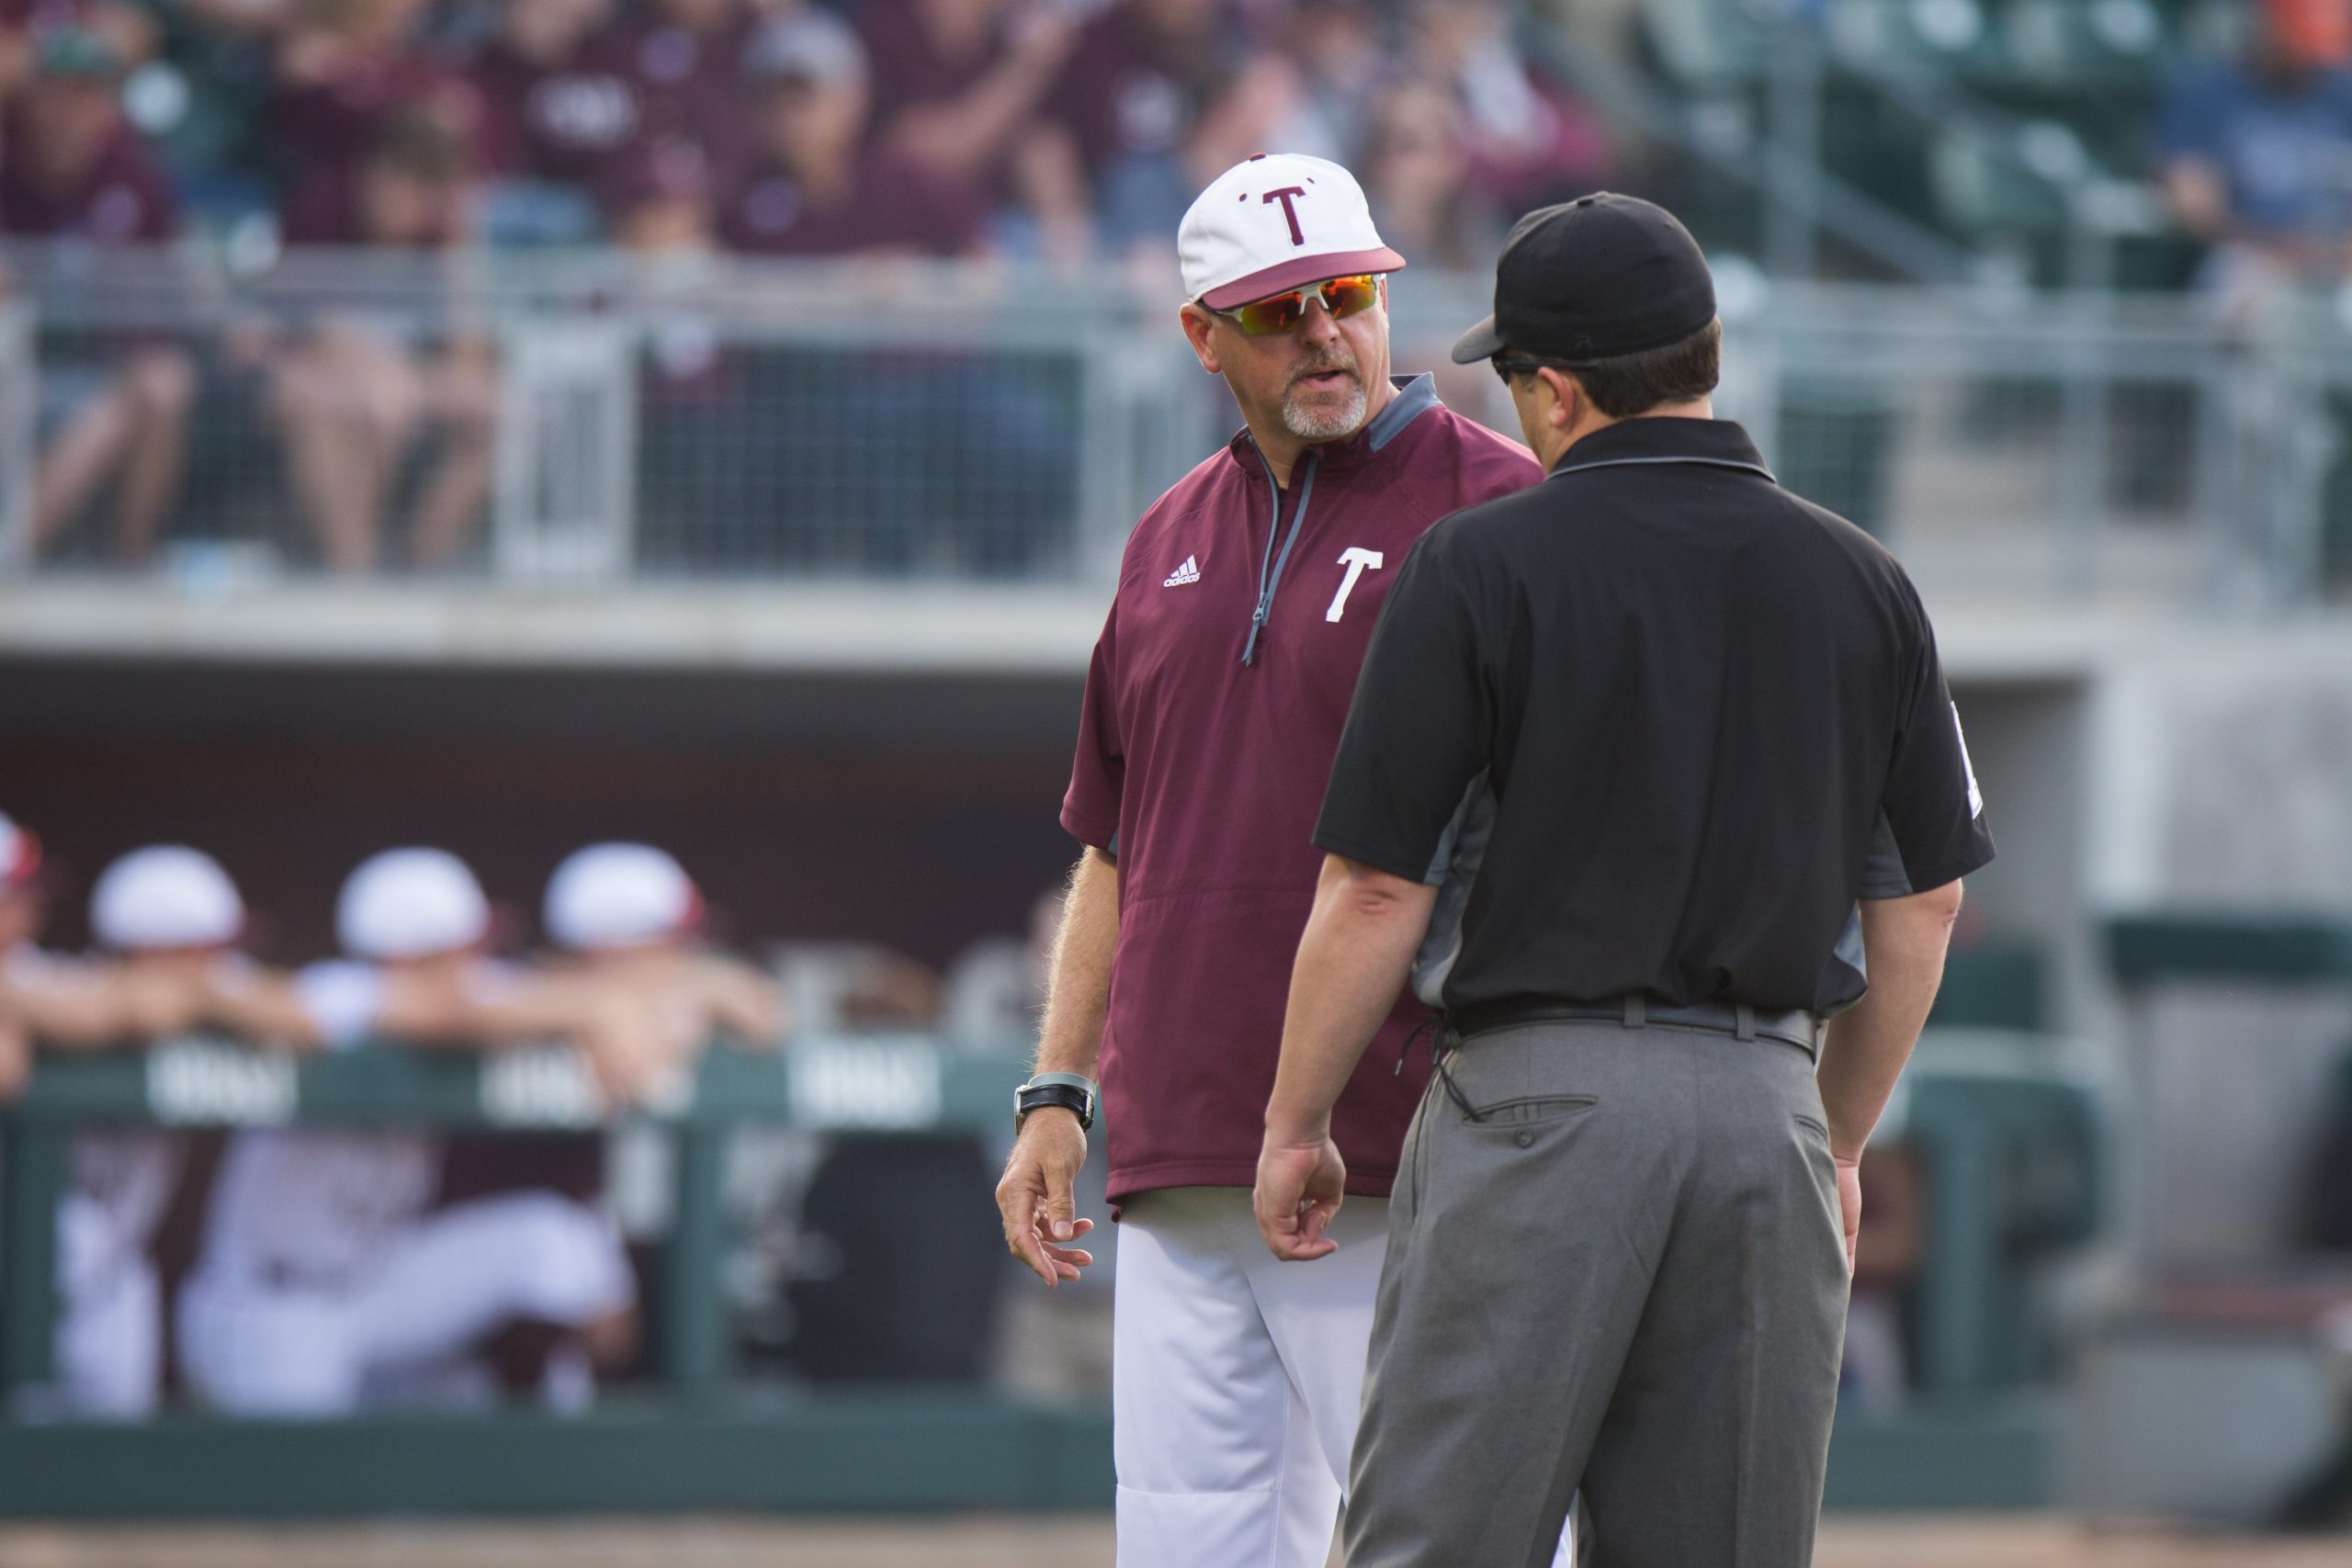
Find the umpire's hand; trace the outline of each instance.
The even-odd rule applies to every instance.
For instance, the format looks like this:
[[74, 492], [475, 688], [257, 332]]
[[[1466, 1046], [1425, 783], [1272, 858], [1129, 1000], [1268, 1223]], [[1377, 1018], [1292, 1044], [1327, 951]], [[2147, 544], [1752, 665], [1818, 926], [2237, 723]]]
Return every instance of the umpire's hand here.
[[33, 1066], [33, 1053], [29, 1033], [6, 1017], [0, 1017], [0, 1104], [14, 1100], [30, 1077]]
[[1045, 1107], [1026, 1114], [996, 1192], [1008, 1248], [1050, 1287], [1080, 1279], [1081, 1269], [1094, 1261], [1090, 1252], [1069, 1246], [1093, 1229], [1093, 1221], [1075, 1216], [1074, 1184], [1088, 1154], [1085, 1134], [1074, 1114], [1059, 1107]]
[[1261, 1150], [1252, 1204], [1261, 1235], [1274, 1257], [1288, 1261], [1317, 1259], [1336, 1251], [1338, 1244], [1324, 1233], [1343, 1201], [1346, 1167], [1335, 1142], [1326, 1134], [1317, 1145], [1278, 1142], [1270, 1132]]
[[1843, 1235], [1849, 1276], [1855, 1273], [1859, 1234], [1862, 1214], [1862, 1197], [1860, 1159], [1834, 1158], [1842, 1224]]

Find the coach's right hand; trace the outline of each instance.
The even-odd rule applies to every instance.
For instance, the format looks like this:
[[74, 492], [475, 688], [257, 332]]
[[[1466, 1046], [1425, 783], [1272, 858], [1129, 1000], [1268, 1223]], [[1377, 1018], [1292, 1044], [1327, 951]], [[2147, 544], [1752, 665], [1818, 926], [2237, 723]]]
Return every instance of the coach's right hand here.
[[1027, 1113], [996, 1192], [1008, 1248], [1049, 1286], [1079, 1280], [1081, 1269], [1092, 1263], [1091, 1254], [1070, 1245], [1093, 1229], [1093, 1221], [1075, 1216], [1074, 1184], [1087, 1156], [1086, 1135], [1073, 1112], [1048, 1106]]

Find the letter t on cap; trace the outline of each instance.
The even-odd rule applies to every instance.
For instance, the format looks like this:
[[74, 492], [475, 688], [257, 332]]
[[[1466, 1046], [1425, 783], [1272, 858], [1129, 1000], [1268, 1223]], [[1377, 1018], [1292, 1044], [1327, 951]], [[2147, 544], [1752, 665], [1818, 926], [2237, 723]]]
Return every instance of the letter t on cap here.
[[1304, 187], [1294, 186], [1270, 191], [1261, 199], [1261, 205], [1280, 201], [1283, 209], [1294, 245], [1305, 245], [1305, 238], [1294, 203], [1295, 198], [1303, 197], [1306, 193]]

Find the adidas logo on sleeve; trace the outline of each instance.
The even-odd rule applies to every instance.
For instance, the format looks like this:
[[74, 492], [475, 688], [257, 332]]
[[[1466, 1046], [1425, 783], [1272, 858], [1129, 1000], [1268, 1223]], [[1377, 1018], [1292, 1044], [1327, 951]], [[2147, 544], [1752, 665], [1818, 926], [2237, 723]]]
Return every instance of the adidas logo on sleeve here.
[[1164, 581], [1163, 587], [1173, 587], [1198, 582], [1201, 579], [1201, 573], [1197, 564], [1196, 557], [1188, 555], [1182, 564]]

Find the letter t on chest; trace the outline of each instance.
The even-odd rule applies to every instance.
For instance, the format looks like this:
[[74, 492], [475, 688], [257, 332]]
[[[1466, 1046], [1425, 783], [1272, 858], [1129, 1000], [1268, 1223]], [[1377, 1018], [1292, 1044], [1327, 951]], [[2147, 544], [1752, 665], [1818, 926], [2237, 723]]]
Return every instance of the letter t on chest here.
[[1349, 597], [1366, 570], [1381, 570], [1385, 563], [1383, 552], [1350, 547], [1340, 557], [1338, 561], [1348, 569], [1327, 613], [1327, 622], [1336, 623], [1341, 621]]

